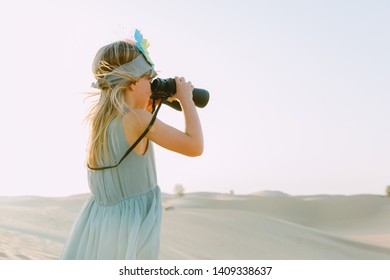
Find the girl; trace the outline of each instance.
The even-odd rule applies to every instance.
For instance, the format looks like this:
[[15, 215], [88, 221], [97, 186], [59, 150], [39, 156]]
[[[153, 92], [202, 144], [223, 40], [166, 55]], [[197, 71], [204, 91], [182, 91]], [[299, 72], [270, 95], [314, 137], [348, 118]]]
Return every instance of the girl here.
[[[98, 51], [93, 63], [93, 72], [97, 81], [96, 85], [100, 90], [98, 99], [88, 114], [91, 130], [87, 155], [88, 179], [91, 195], [82, 210], [72, 229], [71, 234], [62, 253], [62, 259], [158, 259], [160, 242], [161, 208], [160, 190], [157, 183], [154, 154], [152, 142], [170, 150], [189, 156], [200, 156], [203, 150], [203, 139], [201, 126], [197, 111], [192, 99], [193, 84], [183, 78], [175, 77], [177, 90], [174, 96], [180, 103], [183, 110], [185, 122], [185, 131], [180, 131], [157, 119], [144, 138], [139, 142], [128, 156], [118, 166], [117, 164], [129, 148], [147, 128], [152, 118], [150, 111], [151, 81], [156, 75], [146, 49], [147, 42], [142, 38], [136, 42], [128, 41], [118, 41], [105, 46]], [[140, 37], [136, 30], [136, 39]]]

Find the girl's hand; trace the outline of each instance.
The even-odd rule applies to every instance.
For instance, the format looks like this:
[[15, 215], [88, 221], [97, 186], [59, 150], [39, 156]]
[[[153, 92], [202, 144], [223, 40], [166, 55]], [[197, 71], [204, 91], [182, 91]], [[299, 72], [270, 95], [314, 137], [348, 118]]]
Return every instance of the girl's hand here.
[[193, 97], [192, 92], [194, 88], [194, 87], [190, 81], [186, 82], [185, 78], [181, 77], [175, 77], [176, 87], [176, 93], [173, 97], [177, 99], [181, 102], [187, 101], [188, 100], [192, 100]]
[[[146, 109], [147, 112], [152, 113], [153, 108], [152, 104], [153, 106], [153, 100], [151, 99], [149, 99]], [[162, 99], [158, 99], [155, 103], [156, 108], [159, 104], [160, 104], [161, 100]]]

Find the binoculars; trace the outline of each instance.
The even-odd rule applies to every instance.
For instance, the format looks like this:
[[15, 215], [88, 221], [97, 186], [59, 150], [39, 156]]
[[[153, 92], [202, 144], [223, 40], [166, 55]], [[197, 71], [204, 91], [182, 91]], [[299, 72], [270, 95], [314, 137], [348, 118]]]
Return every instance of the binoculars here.
[[[151, 98], [156, 100], [159, 99], [164, 99], [163, 103], [179, 111], [183, 110], [182, 109], [179, 102], [177, 101], [170, 102], [166, 100], [168, 98], [172, 96], [176, 93], [176, 84], [175, 79], [171, 78], [164, 79], [158, 78], [151, 83], [151, 87], [152, 93]], [[195, 106], [200, 108], [204, 108], [207, 104], [209, 100], [209, 93], [206, 89], [194, 88], [192, 94], [193, 92], [193, 99]]]

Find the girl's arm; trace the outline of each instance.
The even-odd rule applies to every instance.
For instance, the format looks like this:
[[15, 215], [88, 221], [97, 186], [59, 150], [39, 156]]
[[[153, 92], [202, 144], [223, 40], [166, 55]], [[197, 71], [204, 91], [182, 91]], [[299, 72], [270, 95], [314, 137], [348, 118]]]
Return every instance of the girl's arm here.
[[[147, 135], [150, 140], [165, 148], [187, 156], [192, 156], [192, 157], [201, 155], [203, 151], [203, 136], [202, 129], [198, 114], [192, 98], [192, 93], [193, 87], [191, 82], [186, 82], [184, 78], [175, 77], [177, 92], [174, 96], [180, 102], [184, 114], [185, 126], [184, 132], [166, 124], [158, 119], [157, 118], [152, 128]], [[140, 122], [141, 122], [139, 136], [149, 124], [152, 117], [151, 114], [143, 110], [137, 110]]]

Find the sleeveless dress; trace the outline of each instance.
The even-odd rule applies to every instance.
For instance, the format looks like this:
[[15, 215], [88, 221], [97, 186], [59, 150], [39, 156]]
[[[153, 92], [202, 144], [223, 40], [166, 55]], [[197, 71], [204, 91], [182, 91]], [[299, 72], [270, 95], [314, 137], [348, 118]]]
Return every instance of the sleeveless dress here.
[[[160, 246], [161, 206], [161, 198], [160, 189], [157, 183], [154, 153], [152, 143], [148, 140], [148, 146], [144, 156], [131, 152], [118, 167], [99, 171], [88, 170], [88, 179], [91, 195], [83, 207], [72, 229], [61, 256], [62, 259], [158, 259]], [[109, 141], [109, 151], [114, 161], [118, 162], [128, 149], [129, 145], [124, 134], [121, 119], [117, 124], [115, 120], [110, 125], [108, 131]]]

